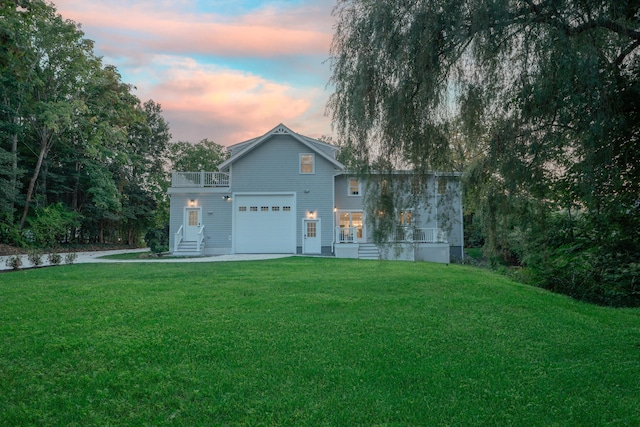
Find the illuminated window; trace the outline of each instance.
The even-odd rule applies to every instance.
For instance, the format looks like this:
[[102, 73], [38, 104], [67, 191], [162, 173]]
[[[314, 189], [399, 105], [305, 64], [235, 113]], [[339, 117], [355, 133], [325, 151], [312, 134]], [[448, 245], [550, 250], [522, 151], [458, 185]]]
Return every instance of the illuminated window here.
[[401, 211], [399, 215], [399, 221], [400, 225], [411, 225], [412, 217], [412, 211], [408, 210], [406, 211]]
[[314, 172], [314, 155], [312, 154], [300, 154], [300, 173], [303, 174], [313, 174]]
[[199, 225], [199, 221], [198, 216], [199, 218], [199, 213], [197, 210], [193, 210], [188, 212], [188, 225], [191, 226], [197, 226]]

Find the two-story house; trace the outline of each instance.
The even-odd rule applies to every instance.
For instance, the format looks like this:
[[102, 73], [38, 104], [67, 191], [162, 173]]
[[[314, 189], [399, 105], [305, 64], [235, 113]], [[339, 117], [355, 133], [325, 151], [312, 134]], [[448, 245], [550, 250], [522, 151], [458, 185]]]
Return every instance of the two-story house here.
[[[368, 212], [364, 200], [367, 191], [380, 191], [379, 179], [367, 179], [348, 172], [336, 158], [338, 147], [298, 134], [281, 124], [259, 137], [229, 147], [230, 157], [215, 171], [172, 172], [172, 184], [168, 192], [170, 197], [170, 250], [175, 255], [216, 255], [240, 253], [267, 253], [318, 254], [330, 256], [358, 258], [387, 258], [449, 262], [450, 258], [461, 258], [463, 254], [462, 208], [459, 174], [427, 174], [419, 185], [420, 197], [413, 198], [408, 194], [402, 210], [386, 213]], [[377, 216], [392, 215], [398, 226], [382, 241], [373, 238]]]

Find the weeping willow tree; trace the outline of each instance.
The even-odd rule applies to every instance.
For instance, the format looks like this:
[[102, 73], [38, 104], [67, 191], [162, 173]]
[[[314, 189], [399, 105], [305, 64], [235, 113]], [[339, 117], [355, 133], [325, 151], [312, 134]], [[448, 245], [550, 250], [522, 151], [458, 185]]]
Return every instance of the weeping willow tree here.
[[[586, 278], [607, 283], [607, 292], [639, 302], [640, 216], [640, 1], [632, 0], [339, 0], [334, 12], [337, 22], [331, 50], [332, 84], [336, 89], [328, 105], [341, 145], [350, 148], [362, 166], [395, 167], [399, 165], [415, 171], [465, 169], [470, 203], [482, 218], [488, 250], [493, 253], [511, 253], [538, 271], [544, 286], [560, 289], [559, 280], [572, 282], [565, 291], [576, 294], [599, 283], [586, 284]], [[564, 264], [580, 264], [583, 273], [558, 279], [557, 271], [567, 271]], [[558, 254], [541, 251], [553, 247], [573, 256], [558, 262]]]

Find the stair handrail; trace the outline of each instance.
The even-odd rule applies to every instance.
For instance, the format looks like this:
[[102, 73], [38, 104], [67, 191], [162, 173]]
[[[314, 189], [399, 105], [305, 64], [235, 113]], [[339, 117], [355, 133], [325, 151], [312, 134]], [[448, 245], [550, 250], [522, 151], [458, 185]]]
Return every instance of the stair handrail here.
[[178, 250], [179, 245], [181, 242], [183, 238], [183, 226], [181, 225], [178, 230], [174, 235], [174, 252], [177, 252]]
[[204, 230], [205, 226], [203, 224], [198, 231], [197, 244], [197, 251], [200, 252], [201, 252], [201, 245], [204, 240]]

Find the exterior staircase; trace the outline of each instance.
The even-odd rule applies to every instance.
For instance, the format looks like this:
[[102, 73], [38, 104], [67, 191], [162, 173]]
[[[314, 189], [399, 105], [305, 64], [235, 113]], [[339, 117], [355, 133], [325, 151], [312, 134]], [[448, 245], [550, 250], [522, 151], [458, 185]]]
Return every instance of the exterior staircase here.
[[201, 245], [200, 251], [197, 250], [197, 241], [183, 241], [179, 243], [177, 250], [174, 250], [172, 256], [202, 256], [204, 249], [204, 241]]
[[367, 243], [360, 243], [358, 250], [358, 259], [377, 260], [380, 258], [379, 250], [375, 244]]

